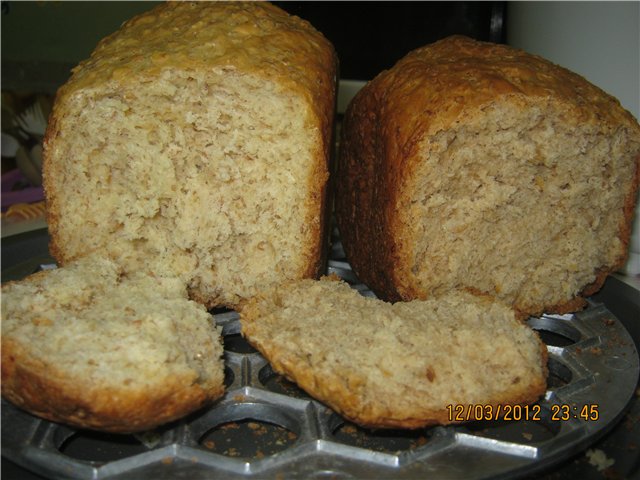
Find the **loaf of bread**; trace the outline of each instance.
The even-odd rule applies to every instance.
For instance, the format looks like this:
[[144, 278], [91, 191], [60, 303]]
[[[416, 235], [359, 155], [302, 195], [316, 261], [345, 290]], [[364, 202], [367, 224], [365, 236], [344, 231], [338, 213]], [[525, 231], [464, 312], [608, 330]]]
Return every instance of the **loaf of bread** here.
[[146, 430], [182, 417], [221, 396], [224, 390], [224, 368], [220, 333], [204, 307], [188, 299], [186, 289], [181, 280], [151, 276], [139, 273], [126, 274], [113, 261], [87, 256], [60, 269], [43, 271], [18, 282], [6, 283], [2, 289], [1, 388], [3, 397], [33, 414], [77, 427], [116, 432], [132, 432]]
[[452, 409], [469, 405], [510, 405], [534, 402], [546, 389], [546, 349], [535, 332], [517, 318], [513, 310], [487, 297], [477, 297], [466, 292], [451, 292], [437, 299], [392, 304], [363, 296], [344, 282], [326, 276], [320, 280], [305, 280], [285, 283], [259, 295], [244, 305], [240, 315], [242, 334], [268, 359], [274, 370], [294, 381], [303, 389], [348, 419], [363, 426], [379, 428], [391, 427], [416, 428], [434, 424], [448, 424], [457, 421]]
[[337, 60], [332, 45], [308, 23], [265, 2], [167, 2], [125, 23], [120, 30], [101, 41], [89, 59], [76, 66], [69, 81], [58, 92], [44, 142], [44, 176], [52, 254], [61, 265], [92, 252], [100, 252], [131, 269], [178, 274], [188, 285], [191, 297], [208, 306], [234, 306], [263, 287], [286, 279], [318, 276], [324, 263], [327, 185], [336, 81]]
[[599, 289], [607, 275], [624, 264], [640, 174], [640, 125], [617, 101], [579, 76], [536, 56], [505, 46], [454, 36], [415, 50], [366, 85], [349, 105], [343, 126], [337, 180], [337, 220], [345, 252], [358, 277], [387, 301], [425, 299], [457, 288], [495, 296], [526, 314], [573, 311], [584, 305], [583, 297]]

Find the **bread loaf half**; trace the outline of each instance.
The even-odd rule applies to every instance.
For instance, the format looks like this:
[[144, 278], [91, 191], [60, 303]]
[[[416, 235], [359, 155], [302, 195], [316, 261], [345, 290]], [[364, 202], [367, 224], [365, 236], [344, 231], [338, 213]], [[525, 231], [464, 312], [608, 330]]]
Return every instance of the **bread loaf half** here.
[[133, 270], [149, 270], [178, 275], [188, 283], [191, 297], [209, 306], [233, 306], [262, 287], [286, 279], [316, 276], [322, 269], [325, 238], [326, 190], [336, 82], [336, 58], [331, 44], [308, 23], [264, 2], [167, 2], [125, 23], [119, 31], [101, 41], [89, 59], [77, 65], [70, 80], [58, 92], [44, 143], [44, 175], [52, 253], [61, 265], [91, 252], [101, 252]]
[[126, 275], [113, 261], [88, 256], [59, 269], [40, 272], [23, 280], [2, 285], [2, 396], [16, 405], [38, 416], [79, 427], [115, 432], [132, 432], [146, 430], [184, 416], [221, 396], [224, 390], [224, 368], [220, 335], [204, 307], [188, 299], [184, 283], [174, 278], [153, 277], [138, 273]]
[[337, 182], [337, 220], [346, 254], [357, 275], [381, 297], [390, 300], [425, 299], [455, 289], [466, 289], [497, 297], [524, 313], [563, 312], [578, 309], [584, 302], [581, 297], [597, 291], [608, 274], [621, 266], [625, 259], [640, 172], [640, 126], [619, 102], [577, 75], [543, 59], [509, 47], [454, 36], [412, 52], [363, 88], [348, 107], [344, 124]]
[[275, 371], [291, 379], [310, 394], [353, 422], [369, 427], [416, 428], [434, 424], [448, 424], [456, 421], [451, 409], [471, 405], [497, 406], [534, 402], [546, 389], [546, 349], [535, 332], [517, 318], [513, 310], [496, 301], [464, 292], [453, 292], [436, 299], [390, 304], [377, 299], [364, 297], [346, 283], [326, 277], [319, 281], [305, 280], [281, 285], [250, 300], [241, 311], [242, 334], [268, 359]]

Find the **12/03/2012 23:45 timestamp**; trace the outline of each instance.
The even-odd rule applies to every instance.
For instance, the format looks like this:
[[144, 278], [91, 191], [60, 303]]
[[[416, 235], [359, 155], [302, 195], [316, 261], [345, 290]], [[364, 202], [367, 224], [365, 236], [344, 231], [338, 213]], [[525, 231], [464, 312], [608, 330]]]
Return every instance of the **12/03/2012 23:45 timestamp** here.
[[547, 412], [539, 404], [529, 405], [514, 405], [452, 404], [448, 404], [447, 408], [448, 420], [452, 422], [481, 421], [541, 421], [545, 419], [552, 421], [567, 421], [572, 420], [595, 421], [599, 420], [599, 404], [572, 405], [568, 404], [552, 404]]

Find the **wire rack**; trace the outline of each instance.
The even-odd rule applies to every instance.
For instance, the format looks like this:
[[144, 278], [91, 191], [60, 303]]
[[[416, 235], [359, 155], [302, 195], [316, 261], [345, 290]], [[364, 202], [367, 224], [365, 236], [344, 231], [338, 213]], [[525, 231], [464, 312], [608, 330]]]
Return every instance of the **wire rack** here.
[[[117, 435], [78, 430], [36, 418], [2, 401], [2, 454], [25, 469], [47, 477], [71, 479], [246, 478], [304, 479], [401, 478], [432, 477], [452, 479], [510, 478], [529, 475], [565, 459], [586, 448], [619, 421], [635, 391], [640, 369], [636, 345], [620, 321], [602, 304], [591, 303], [587, 309], [572, 315], [544, 315], [527, 321], [538, 332], [548, 348], [550, 373], [547, 393], [535, 406], [513, 408], [507, 419], [499, 421], [473, 421], [451, 426], [411, 430], [367, 430], [348, 422], [273, 371], [267, 361], [241, 337], [238, 315], [234, 311], [213, 312], [216, 323], [222, 327], [225, 347], [226, 395], [210, 407], [158, 430], [138, 435]], [[363, 295], [374, 296], [365, 285], [360, 284], [346, 261], [341, 258], [339, 241], [329, 262], [328, 271], [340, 275]], [[483, 412], [463, 411], [455, 414], [477, 418]]]

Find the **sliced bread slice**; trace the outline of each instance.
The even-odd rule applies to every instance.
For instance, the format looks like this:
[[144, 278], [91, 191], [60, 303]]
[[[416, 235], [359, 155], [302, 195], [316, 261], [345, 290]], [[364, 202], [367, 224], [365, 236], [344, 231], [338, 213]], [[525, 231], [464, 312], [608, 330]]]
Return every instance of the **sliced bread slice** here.
[[487, 297], [480, 297], [464, 292], [452, 292], [435, 299], [392, 304], [362, 296], [347, 284], [329, 276], [319, 281], [307, 280], [287, 283], [272, 289], [249, 301], [241, 311], [242, 334], [268, 359], [275, 371], [294, 381], [309, 394], [325, 403], [346, 418], [363, 426], [379, 428], [417, 428], [430, 425], [456, 423], [457, 408], [494, 407], [535, 402], [546, 389], [546, 349], [536, 333], [517, 317], [512, 309]]

